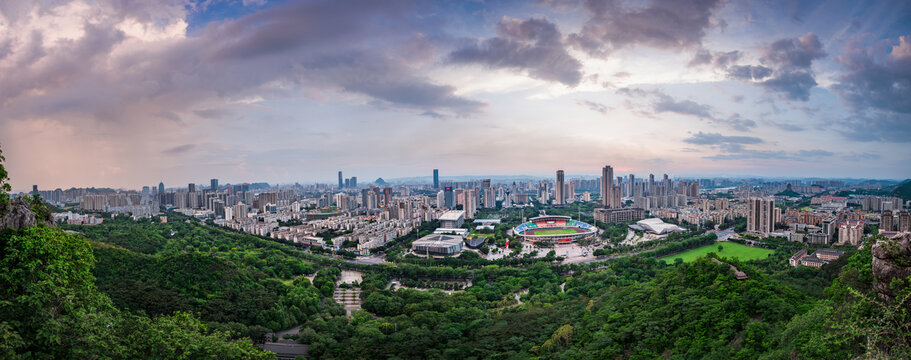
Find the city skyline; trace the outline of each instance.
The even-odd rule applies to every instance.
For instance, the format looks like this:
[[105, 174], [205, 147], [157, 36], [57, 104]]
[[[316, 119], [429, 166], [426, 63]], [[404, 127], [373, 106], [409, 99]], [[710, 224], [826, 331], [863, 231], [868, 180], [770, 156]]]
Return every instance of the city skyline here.
[[21, 2], [0, 5], [0, 140], [14, 191], [28, 191], [34, 183], [43, 188], [104, 186], [135, 189], [156, 184], [204, 183], [214, 177], [227, 184], [242, 181], [332, 183], [339, 168], [368, 184], [377, 178], [427, 177], [437, 167], [446, 176], [526, 175], [552, 177], [557, 168], [571, 174], [596, 174], [607, 163], [619, 174], [673, 174], [680, 177], [738, 176], [905, 179], [911, 174], [911, 112], [908, 100], [911, 72], [911, 5], [898, 1], [856, 2], [748, 2], [698, 1], [590, 2], [560, 1], [481, 3], [387, 2], [327, 2], [271, 1], [162, 3], [74, 2]]

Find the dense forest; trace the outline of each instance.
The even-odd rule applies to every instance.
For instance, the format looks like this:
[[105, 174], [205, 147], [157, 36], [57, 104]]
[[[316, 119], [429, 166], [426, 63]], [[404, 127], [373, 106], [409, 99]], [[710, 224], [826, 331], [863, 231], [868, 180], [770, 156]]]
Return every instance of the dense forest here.
[[[168, 223], [117, 218], [97, 227], [73, 227], [90, 239], [97, 264], [94, 270], [97, 286], [109, 296], [117, 307], [141, 314], [164, 315], [176, 312], [194, 313], [204, 324], [234, 336], [261, 336], [263, 332], [303, 324], [297, 340], [308, 345], [313, 358], [615, 358], [845, 358], [876, 350], [899, 355], [908, 348], [897, 340], [872, 349], [865, 347], [866, 331], [876, 325], [862, 322], [875, 316], [906, 316], [898, 302], [884, 303], [873, 295], [870, 246], [819, 269], [786, 266], [795, 244], [775, 239], [765, 239], [777, 252], [767, 259], [747, 262], [719, 257], [726, 265], [703, 259], [687, 264], [664, 264], [655, 257], [715, 241], [714, 234], [680, 237], [636, 255], [586, 266], [569, 266], [539, 262], [520, 262], [503, 265], [454, 259], [433, 263], [358, 266], [339, 260], [306, 260], [314, 256], [290, 245], [215, 228], [188, 218], [171, 217]], [[364, 310], [348, 318], [331, 297], [339, 267], [364, 270], [361, 287]], [[442, 291], [387, 288], [391, 279], [448, 280], [471, 279], [471, 287], [449, 294]], [[748, 280], [736, 280], [728, 264], [736, 266], [748, 275]], [[312, 283], [301, 276], [318, 272]], [[894, 338], [907, 342], [907, 333]], [[135, 234], [136, 242], [123, 234]]]

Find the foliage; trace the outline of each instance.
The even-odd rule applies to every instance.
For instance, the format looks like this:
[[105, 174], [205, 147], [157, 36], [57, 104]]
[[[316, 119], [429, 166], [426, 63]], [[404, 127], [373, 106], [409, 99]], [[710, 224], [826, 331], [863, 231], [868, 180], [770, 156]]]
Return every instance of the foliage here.
[[[903, 181], [891, 192], [891, 196], [898, 197], [906, 201], [911, 200], [911, 178]], [[0, 177], [0, 180], [2, 180], [2, 177]]]
[[[248, 327], [263, 326], [275, 331], [292, 327], [316, 311], [323, 296], [318, 289], [289, 285], [280, 280], [288, 281], [315, 272], [315, 266], [294, 256], [298, 251], [250, 235], [228, 232], [192, 221], [179, 221], [181, 217], [171, 216], [172, 222], [164, 223], [118, 217], [97, 226], [73, 226], [94, 241], [93, 251], [99, 262], [94, 271], [99, 289], [109, 295], [117, 307], [136, 312], [142, 312], [152, 315], [165, 315], [177, 312], [192, 312], [218, 327], [239, 323]], [[250, 328], [233, 331], [238, 336], [250, 334]]]
[[65, 233], [55, 228], [42, 226], [15, 231], [7, 229], [0, 236], [0, 354], [4, 358], [43, 359], [270, 359], [273, 355], [261, 351], [244, 342], [229, 342], [225, 333], [210, 332], [193, 316], [186, 314], [151, 319], [145, 316], [123, 314], [111, 305], [111, 301], [94, 287], [94, 278], [91, 272], [94, 262], [91, 245], [79, 236]]
[[5, 159], [2, 152], [2, 149], [0, 149], [0, 214], [4, 213], [6, 208], [9, 204], [9, 196], [8, 194], [11, 190], [11, 186], [9, 183], [9, 178], [7, 170], [4, 168], [3, 163]]

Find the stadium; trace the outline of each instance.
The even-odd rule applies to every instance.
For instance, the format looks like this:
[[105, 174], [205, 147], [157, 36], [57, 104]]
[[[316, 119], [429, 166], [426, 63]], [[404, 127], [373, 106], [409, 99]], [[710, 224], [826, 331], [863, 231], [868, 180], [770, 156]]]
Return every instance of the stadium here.
[[597, 228], [592, 225], [579, 221], [573, 219], [567, 216], [549, 215], [545, 215], [532, 218], [527, 222], [521, 224], [514, 229], [514, 233], [524, 239], [531, 241], [552, 241], [560, 243], [567, 243], [593, 235], [597, 232]]

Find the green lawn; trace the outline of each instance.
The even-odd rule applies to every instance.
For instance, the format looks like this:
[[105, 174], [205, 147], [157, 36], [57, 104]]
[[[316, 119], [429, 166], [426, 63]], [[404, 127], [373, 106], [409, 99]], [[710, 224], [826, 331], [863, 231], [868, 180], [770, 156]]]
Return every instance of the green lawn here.
[[576, 232], [575, 230], [571, 229], [552, 229], [542, 230], [538, 229], [540, 230], [535, 230], [534, 235], [556, 235], [575, 234]]
[[[682, 258], [684, 262], [690, 262], [711, 252], [714, 252], [719, 255], [725, 257], [736, 258], [740, 260], [747, 260], [762, 259], [775, 252], [768, 249], [752, 247], [731, 242], [716, 242], [716, 243], [689, 250], [681, 253], [659, 258], [667, 263], [673, 263], [676, 258]], [[718, 249], [719, 245], [723, 246], [723, 250], [719, 253]]]

